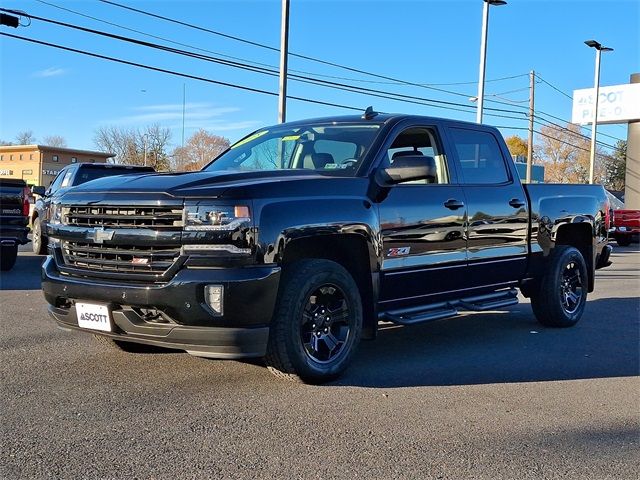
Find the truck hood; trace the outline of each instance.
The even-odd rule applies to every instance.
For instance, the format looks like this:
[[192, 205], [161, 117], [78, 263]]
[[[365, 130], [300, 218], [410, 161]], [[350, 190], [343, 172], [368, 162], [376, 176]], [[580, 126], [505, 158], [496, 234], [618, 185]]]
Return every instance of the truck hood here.
[[94, 180], [73, 188], [65, 196], [66, 198], [91, 194], [127, 194], [131, 193], [150, 194], [159, 194], [185, 198], [192, 197], [221, 197], [229, 190], [245, 192], [266, 184], [277, 184], [282, 185], [301, 180], [324, 181], [329, 181], [337, 178], [318, 174], [314, 171], [306, 170], [292, 171], [283, 171], [225, 172], [198, 172], [134, 174], [108, 177]]

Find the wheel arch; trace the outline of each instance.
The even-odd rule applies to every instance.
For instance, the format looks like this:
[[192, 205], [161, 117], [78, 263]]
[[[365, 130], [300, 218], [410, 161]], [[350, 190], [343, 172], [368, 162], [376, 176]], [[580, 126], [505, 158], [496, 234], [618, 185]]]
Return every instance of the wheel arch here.
[[565, 245], [574, 247], [582, 254], [587, 268], [588, 280], [588, 291], [592, 292], [594, 288], [594, 277], [595, 273], [593, 235], [593, 227], [591, 223], [587, 222], [581, 222], [579, 223], [572, 223], [560, 225], [555, 234], [555, 246]]
[[284, 270], [288, 265], [300, 260], [312, 258], [331, 260], [343, 266], [352, 276], [358, 288], [362, 302], [363, 312], [363, 338], [371, 339], [375, 337], [377, 329], [377, 317], [376, 306], [378, 275], [371, 265], [373, 254], [370, 243], [362, 234], [346, 234], [319, 235], [309, 236], [293, 239], [287, 242], [282, 254], [280, 264]]

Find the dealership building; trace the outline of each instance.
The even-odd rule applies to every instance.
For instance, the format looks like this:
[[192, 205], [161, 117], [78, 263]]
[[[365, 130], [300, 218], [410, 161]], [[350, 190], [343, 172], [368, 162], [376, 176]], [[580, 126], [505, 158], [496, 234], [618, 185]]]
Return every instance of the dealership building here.
[[105, 163], [113, 154], [109, 153], [39, 145], [12, 145], [8, 146], [0, 146], [0, 178], [15, 178], [24, 179], [29, 186], [37, 185], [48, 186], [53, 180], [60, 170], [67, 165], [75, 163]]

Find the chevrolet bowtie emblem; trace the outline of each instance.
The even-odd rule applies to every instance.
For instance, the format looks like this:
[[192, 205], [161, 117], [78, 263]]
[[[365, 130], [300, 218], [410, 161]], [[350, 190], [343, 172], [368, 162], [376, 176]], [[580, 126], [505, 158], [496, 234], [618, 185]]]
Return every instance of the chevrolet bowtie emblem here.
[[101, 244], [105, 241], [109, 241], [113, 238], [115, 231], [113, 230], [106, 230], [102, 227], [94, 228], [93, 232], [86, 235], [94, 241], [94, 243]]

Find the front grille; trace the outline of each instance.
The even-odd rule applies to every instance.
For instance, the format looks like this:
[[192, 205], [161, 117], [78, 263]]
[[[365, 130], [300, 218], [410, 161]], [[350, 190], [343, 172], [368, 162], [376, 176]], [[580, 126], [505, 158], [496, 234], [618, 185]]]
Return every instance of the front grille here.
[[63, 211], [64, 222], [70, 226], [87, 227], [132, 228], [143, 228], [163, 230], [180, 230], [183, 225], [183, 208], [174, 206], [90, 206], [74, 206], [66, 207]]
[[113, 245], [97, 244], [82, 242], [65, 241], [62, 245], [63, 256], [66, 266], [94, 272], [103, 272], [122, 273], [134, 275], [162, 275], [173, 265], [180, 254], [180, 247], [138, 246]]

